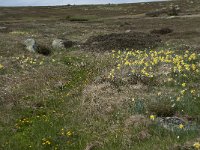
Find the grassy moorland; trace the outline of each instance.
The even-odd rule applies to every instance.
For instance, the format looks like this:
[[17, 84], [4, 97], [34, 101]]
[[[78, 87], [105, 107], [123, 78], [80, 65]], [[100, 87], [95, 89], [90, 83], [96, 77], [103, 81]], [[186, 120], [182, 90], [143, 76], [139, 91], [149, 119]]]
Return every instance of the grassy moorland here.
[[[14, 8], [4, 7], [0, 8], [0, 141], [0, 150], [25, 150], [29, 149], [54, 150], [145, 150], [151, 149], [156, 150], [200, 150], [200, 134], [199, 130], [200, 122], [200, 6], [199, 0], [174, 0], [176, 1], [115, 5], [73, 6], [47, 7], [20, 7]], [[21, 43], [28, 38], [33, 38], [41, 45], [51, 52], [49, 55], [28, 52]], [[54, 38], [69, 39], [75, 43], [73, 47], [65, 49], [53, 49], [51, 44]], [[176, 16], [167, 13], [157, 14], [160, 10], [164, 10], [177, 5], [181, 9]], [[183, 121], [175, 124], [167, 122], [162, 123], [160, 119], [166, 119], [167, 117], [176, 118]], [[156, 16], [149, 16], [145, 13], [156, 11]]]

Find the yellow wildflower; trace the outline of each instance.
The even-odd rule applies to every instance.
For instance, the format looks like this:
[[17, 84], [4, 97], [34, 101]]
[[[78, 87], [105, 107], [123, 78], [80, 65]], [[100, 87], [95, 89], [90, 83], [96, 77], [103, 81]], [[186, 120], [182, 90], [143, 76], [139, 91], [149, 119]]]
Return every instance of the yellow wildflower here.
[[185, 90], [182, 90], [181, 93], [182, 95], [185, 94]]
[[182, 83], [182, 87], [186, 87], [186, 83]]
[[196, 54], [194, 53], [190, 55], [188, 59], [189, 61], [197, 59], [196, 58]]
[[195, 93], [195, 90], [192, 90], [190, 91], [192, 95], [193, 94]]
[[150, 77], [150, 74], [146, 72], [145, 73], [144, 75], [147, 77]]
[[127, 60], [125, 63], [125, 65], [130, 65], [130, 62]]
[[195, 142], [193, 145], [194, 148], [198, 150], [200, 150], [200, 143], [199, 142]]
[[196, 70], [196, 65], [194, 64], [191, 65], [192, 70]]
[[48, 140], [47, 139], [46, 144], [50, 145], [52, 143]]
[[158, 59], [156, 58], [154, 58], [152, 64], [153, 65], [159, 64], [158, 63]]
[[0, 65], [0, 69], [3, 69], [4, 67], [1, 63]]
[[190, 69], [190, 65], [188, 64], [183, 65], [185, 66], [185, 69], [189, 71]]
[[179, 126], [180, 129], [183, 129], [184, 127], [183, 123], [182, 125], [181, 123]]
[[116, 69], [112, 69], [110, 73], [109, 74], [108, 78], [114, 79], [112, 78], [114, 78], [115, 70]]
[[120, 70], [121, 66], [121, 64], [118, 64], [117, 67], [118, 70]]
[[72, 134], [71, 130], [70, 132], [69, 130], [67, 133], [67, 136], [71, 136]]
[[148, 62], [146, 62], [145, 65], [147, 68], [149, 66]]
[[155, 115], [151, 115], [150, 118], [150, 119], [154, 121], [155, 119]]

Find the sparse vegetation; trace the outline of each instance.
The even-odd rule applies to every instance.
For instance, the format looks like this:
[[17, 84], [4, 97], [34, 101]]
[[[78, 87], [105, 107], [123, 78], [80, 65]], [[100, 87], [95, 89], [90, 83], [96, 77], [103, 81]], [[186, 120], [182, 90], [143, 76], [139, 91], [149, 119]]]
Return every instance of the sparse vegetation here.
[[[184, 149], [199, 150], [200, 146], [199, 132], [200, 126], [200, 65], [199, 12], [200, 0], [174, 0], [176, 1], [115, 5], [74, 6], [46, 7], [1, 8], [0, 37], [0, 150], [25, 150], [29, 149], [54, 150], [120, 150], [124, 149], [129, 150], [169, 150]], [[160, 9], [169, 8], [176, 5], [180, 7], [180, 11], [176, 17], [167, 16], [177, 14], [169, 14], [159, 15], [155, 18], [146, 16], [145, 13]], [[36, 52], [29, 52], [22, 44], [27, 38], [34, 38], [41, 48]], [[68, 39], [70, 46], [66, 48], [53, 48], [52, 41], [56, 39]]]
[[[118, 78], [126, 80], [132, 76], [137, 76], [138, 81], [145, 80], [148, 82], [144, 83], [150, 86], [154, 86], [152, 85], [158, 86], [162, 89], [163, 86], [167, 90], [169, 86], [171, 91], [167, 95], [171, 96], [163, 97], [165, 94], [161, 92], [158, 92], [157, 102], [157, 103], [149, 108], [158, 116], [171, 116], [175, 115], [174, 107], [177, 105], [185, 105], [181, 110], [183, 114], [184, 109], [187, 110], [186, 114], [190, 114], [199, 111], [193, 106], [192, 112], [188, 110], [189, 109], [185, 107], [192, 105], [192, 103], [199, 106], [199, 92], [196, 83], [200, 82], [199, 81], [200, 66], [199, 61], [200, 60], [199, 55], [194, 52], [189, 52], [187, 49], [184, 53], [177, 51], [173, 50], [164, 50], [158, 51], [154, 50], [146, 51], [135, 51], [131, 50], [133, 51], [121, 52], [122, 51], [113, 52], [113, 56], [116, 60], [116, 68], [112, 69], [108, 77], [115, 81]], [[186, 102], [182, 99], [187, 99], [187, 102], [190, 101], [190, 105], [184, 103]], [[159, 98], [160, 94], [163, 96]], [[176, 113], [182, 113], [176, 111]]]
[[77, 22], [75, 21], [80, 22], [84, 22], [89, 21], [89, 18], [86, 16], [68, 16], [67, 15], [66, 20], [72, 21], [72, 22], [74, 21]]

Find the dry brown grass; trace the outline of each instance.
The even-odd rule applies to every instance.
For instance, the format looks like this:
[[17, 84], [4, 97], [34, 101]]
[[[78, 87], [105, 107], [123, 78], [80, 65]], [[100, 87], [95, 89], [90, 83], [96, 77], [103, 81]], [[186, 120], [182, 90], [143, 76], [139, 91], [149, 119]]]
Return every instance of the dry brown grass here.
[[87, 108], [87, 110], [90, 114], [94, 114], [103, 115], [110, 114], [114, 111], [116, 107], [119, 108], [124, 102], [128, 97], [128, 96], [120, 94], [110, 83], [104, 83], [100, 84], [95, 84], [89, 85], [84, 89], [83, 94], [83, 101], [82, 103], [85, 108]]

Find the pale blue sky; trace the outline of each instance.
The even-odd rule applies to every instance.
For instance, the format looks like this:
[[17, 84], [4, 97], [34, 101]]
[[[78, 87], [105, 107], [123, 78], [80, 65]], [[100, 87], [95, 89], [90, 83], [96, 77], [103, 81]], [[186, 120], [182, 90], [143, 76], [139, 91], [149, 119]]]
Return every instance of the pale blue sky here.
[[58, 5], [75, 4], [99, 4], [116, 3], [130, 3], [141, 2], [158, 1], [163, 1], [161, 0], [0, 0], [0, 6], [37, 6], [54, 5]]

